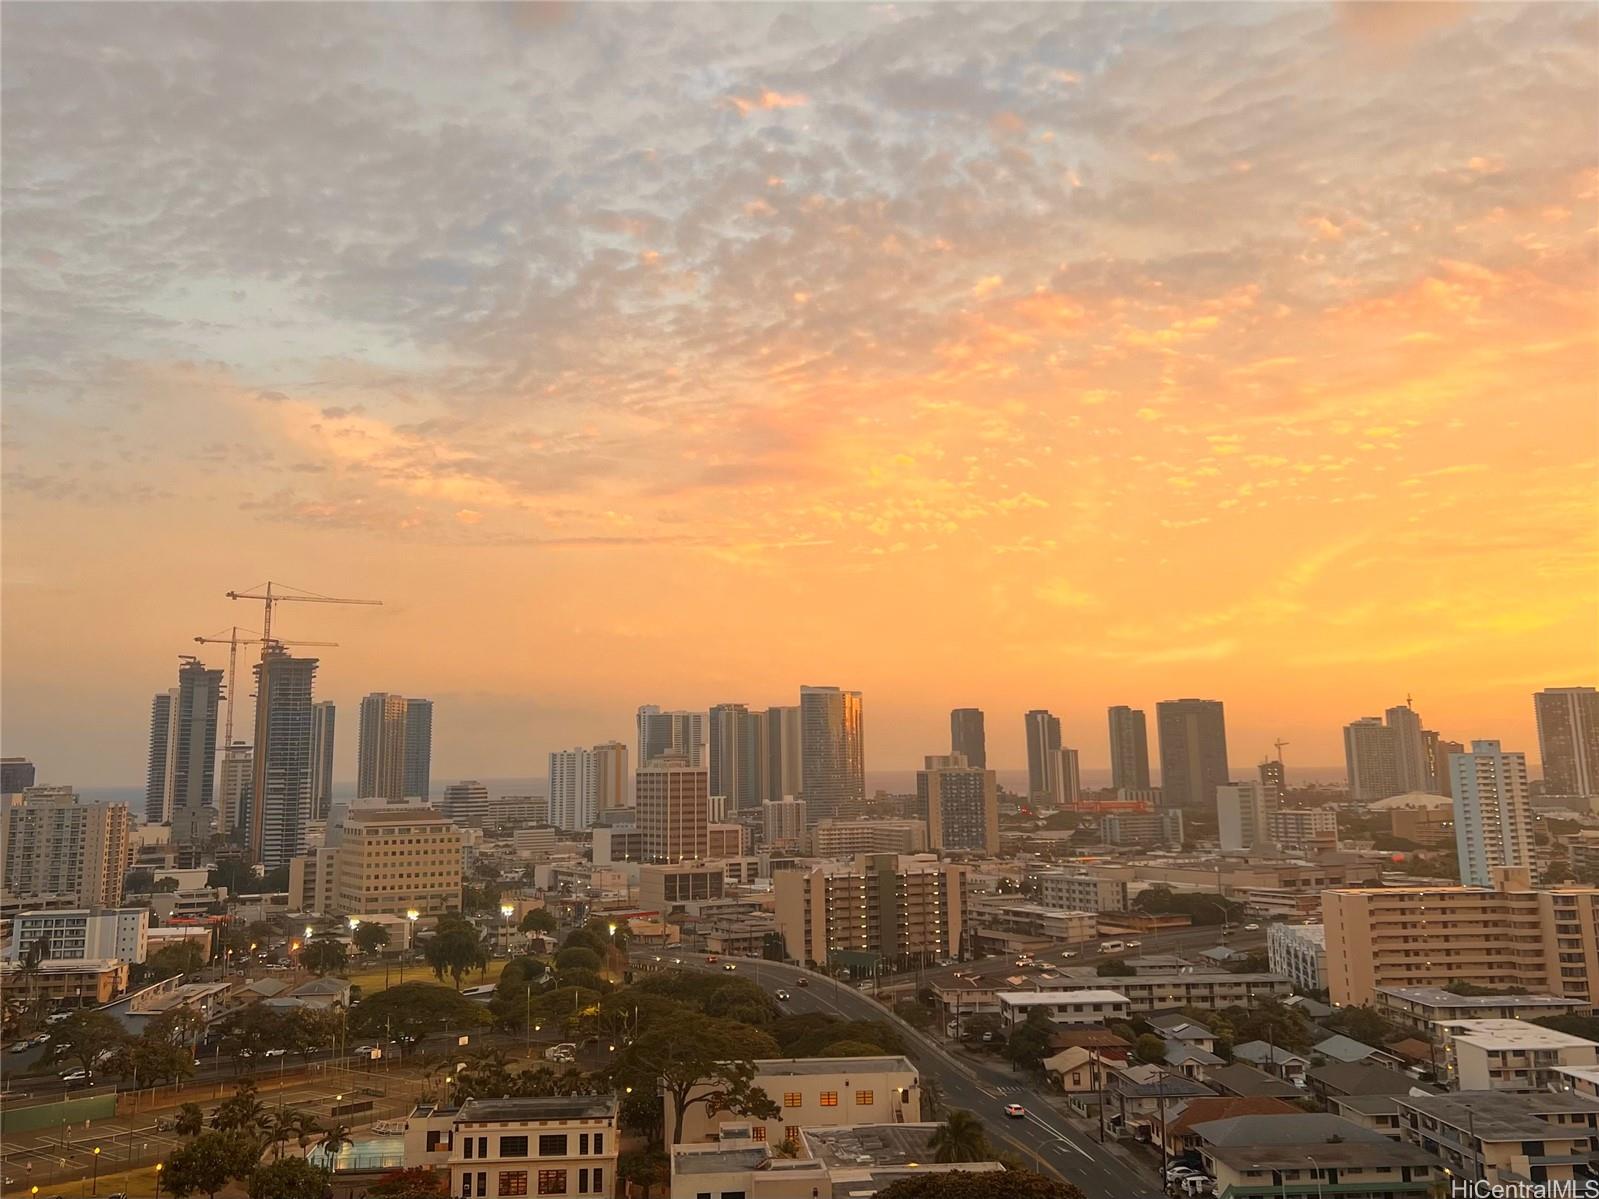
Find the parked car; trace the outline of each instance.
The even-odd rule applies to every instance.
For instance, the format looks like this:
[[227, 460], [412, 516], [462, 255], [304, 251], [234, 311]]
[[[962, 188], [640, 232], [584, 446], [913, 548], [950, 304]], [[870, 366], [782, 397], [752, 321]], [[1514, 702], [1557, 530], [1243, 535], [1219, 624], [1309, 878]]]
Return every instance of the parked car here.
[[288, 1053], [287, 1049], [280, 1047], [274, 1047], [264, 1051], [264, 1056], [268, 1058], [276, 1058], [284, 1056]]
[[1060, 955], [1064, 959], [1070, 959], [1078, 956], [1077, 951], [1067, 950]]
[[1167, 1181], [1175, 1181], [1183, 1177], [1194, 1175], [1201, 1172], [1192, 1166], [1179, 1163], [1169, 1166], [1166, 1172]]
[[63, 1074], [60, 1077], [62, 1082], [69, 1084], [85, 1082], [89, 1081], [92, 1077], [92, 1072], [80, 1068]]
[[33, 1047], [31, 1039], [25, 1039], [13, 1043], [8, 1048], [10, 1052], [16, 1053], [25, 1052]]
[[735, 963], [730, 962], [722, 964], [725, 971], [735, 971], [737, 967]]
[[1124, 948], [1129, 950], [1139, 948], [1142, 944], [1140, 940], [1129, 940], [1125, 942]]
[[47, 1033], [40, 1033], [32, 1038], [31, 1043], [36, 1046], [43, 1046], [51, 1041], [51, 1034]]
[[46, 1024], [56, 1024], [69, 1019], [72, 1014], [71, 1012], [59, 1012], [49, 1015], [46, 1019]]
[[1011, 1103], [1006, 1105], [1004, 1110], [1007, 1117], [1014, 1118], [1025, 1118], [1027, 1114], [1026, 1109], [1020, 1104]]
[[1259, 923], [1249, 923], [1244, 925], [1245, 931], [1258, 931], [1261, 927]]

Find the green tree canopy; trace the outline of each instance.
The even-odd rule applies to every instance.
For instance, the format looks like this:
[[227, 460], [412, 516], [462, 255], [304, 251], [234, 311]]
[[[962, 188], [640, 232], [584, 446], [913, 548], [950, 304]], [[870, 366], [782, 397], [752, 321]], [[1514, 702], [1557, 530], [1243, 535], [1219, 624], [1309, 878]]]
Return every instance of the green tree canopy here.
[[1095, 970], [1099, 977], [1131, 976], [1134, 972], [1125, 958], [1113, 958], [1100, 963]]
[[777, 1119], [782, 1110], [760, 1088], [753, 1086], [754, 1059], [778, 1056], [778, 1047], [771, 1037], [749, 1027], [723, 1018], [709, 1017], [697, 1021], [649, 1028], [623, 1049], [612, 1074], [638, 1089], [659, 1085], [671, 1104], [672, 1116], [667, 1143], [677, 1143], [686, 1113], [695, 1105], [704, 1106], [709, 1114], [728, 1112], [757, 1119]]
[[291, 1156], [257, 1168], [249, 1175], [248, 1188], [250, 1199], [323, 1199], [331, 1176], [328, 1170], [312, 1165], [304, 1158]]
[[877, 1199], [1083, 1199], [1082, 1192], [1072, 1184], [1047, 1178], [1025, 1170], [1006, 1170], [978, 1173], [963, 1171], [921, 1175], [899, 1179], [877, 1193]]
[[127, 1038], [122, 1026], [112, 1017], [104, 1012], [91, 1009], [81, 1009], [73, 1013], [54, 1027], [50, 1038], [50, 1060], [74, 1062], [86, 1070], [93, 1070], [102, 1054], [114, 1054], [126, 1044]]
[[315, 973], [319, 977], [345, 969], [348, 961], [348, 954], [344, 944], [330, 938], [318, 937], [303, 947], [300, 954], [301, 966]]
[[1138, 1036], [1134, 1044], [1134, 1054], [1140, 1062], [1153, 1063], [1164, 1061], [1165, 1057], [1165, 1044], [1162, 1038], [1152, 1033], [1146, 1033]]
[[994, 1154], [982, 1124], [971, 1112], [957, 1109], [950, 1112], [943, 1123], [937, 1126], [929, 1140], [928, 1146], [937, 1162], [944, 1164], [993, 1160]]
[[161, 1176], [164, 1189], [177, 1199], [184, 1199], [191, 1194], [204, 1193], [212, 1199], [231, 1181], [248, 1179], [254, 1171], [260, 1156], [260, 1143], [246, 1131], [206, 1132], [168, 1157]]
[[147, 981], [154, 982], [178, 975], [188, 974], [199, 970], [204, 964], [204, 955], [198, 944], [192, 941], [185, 940], [164, 947], [148, 957], [145, 963], [145, 977]]
[[582, 946], [574, 946], [560, 950], [555, 956], [554, 963], [557, 970], [575, 969], [598, 973], [603, 965], [603, 959], [600, 953]]
[[449, 973], [458, 991], [465, 975], [472, 970], [485, 971], [488, 959], [486, 951], [475, 929], [457, 924], [452, 924], [430, 938], [424, 948], [424, 958], [440, 981]]
[[349, 1027], [359, 1035], [370, 1036], [391, 1035], [409, 1041], [450, 1029], [469, 1029], [487, 1024], [491, 1017], [483, 1007], [467, 999], [451, 988], [425, 982], [407, 982], [375, 992], [350, 1011]]
[[558, 920], [552, 912], [544, 908], [529, 910], [522, 918], [518, 926], [520, 932], [546, 934], [555, 932], [558, 927]]
[[353, 940], [357, 949], [364, 954], [372, 954], [389, 945], [391, 941], [390, 932], [382, 925], [371, 921], [358, 924], [353, 934]]
[[1035, 1009], [1022, 1024], [1014, 1028], [1006, 1043], [1005, 1054], [1014, 1065], [1032, 1068], [1038, 1067], [1048, 1052], [1050, 1038], [1054, 1031], [1053, 1025], [1046, 1014], [1040, 1009]]

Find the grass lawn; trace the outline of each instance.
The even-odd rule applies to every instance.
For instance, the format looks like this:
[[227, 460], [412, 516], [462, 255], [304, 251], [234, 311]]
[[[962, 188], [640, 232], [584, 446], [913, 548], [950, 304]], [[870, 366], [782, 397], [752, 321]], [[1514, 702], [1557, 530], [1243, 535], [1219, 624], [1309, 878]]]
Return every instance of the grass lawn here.
[[[386, 969], [382, 963], [358, 966], [341, 976], [362, 989], [363, 996], [384, 989], [386, 976], [388, 985], [396, 985], [401, 981], [398, 963], [391, 963]], [[476, 972], [463, 976], [462, 988], [496, 982], [508, 963], [508, 959], [492, 959], [481, 978]], [[408, 963], [405, 970], [405, 982], [422, 981], [437, 983], [438, 981], [424, 962]], [[445, 985], [450, 985], [448, 974]]]
[[[121, 1172], [101, 1172], [98, 1176], [98, 1184], [94, 1189], [100, 1197], [122, 1192], [139, 1199], [146, 1199], [155, 1195], [156, 1185], [156, 1173], [154, 1165]], [[85, 1174], [81, 1180], [56, 1182], [40, 1188], [40, 1194], [76, 1196], [80, 1189], [85, 1196], [89, 1194], [90, 1174]], [[26, 1188], [15, 1191], [18, 1194], [26, 1194]]]

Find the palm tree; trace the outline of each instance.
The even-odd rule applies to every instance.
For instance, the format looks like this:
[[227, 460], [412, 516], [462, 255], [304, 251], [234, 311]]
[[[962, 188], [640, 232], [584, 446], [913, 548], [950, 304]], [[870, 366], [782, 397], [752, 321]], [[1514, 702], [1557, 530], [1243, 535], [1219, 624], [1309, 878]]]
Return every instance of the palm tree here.
[[284, 1144], [295, 1136], [295, 1112], [280, 1110], [268, 1115], [265, 1126], [269, 1142], [272, 1143], [274, 1160], [281, 1159]]
[[175, 1132], [187, 1137], [197, 1137], [204, 1129], [204, 1113], [198, 1104], [190, 1102], [181, 1105], [173, 1126]]
[[297, 1110], [290, 1114], [289, 1124], [295, 1139], [303, 1154], [313, 1140], [324, 1131], [318, 1120], [309, 1112]]
[[956, 1110], [950, 1112], [945, 1122], [936, 1128], [929, 1141], [929, 1148], [934, 1151], [934, 1161], [941, 1163], [959, 1163], [989, 1160], [993, 1157], [983, 1126], [977, 1118], [968, 1111]]
[[221, 1131], [236, 1129], [253, 1132], [264, 1123], [267, 1115], [266, 1106], [258, 1099], [254, 1083], [241, 1083], [235, 1095], [221, 1104], [212, 1118], [212, 1126]]
[[325, 1166], [331, 1173], [339, 1153], [345, 1148], [353, 1145], [350, 1127], [344, 1124], [335, 1124], [330, 1128], [323, 1130], [320, 1145], [326, 1155]]

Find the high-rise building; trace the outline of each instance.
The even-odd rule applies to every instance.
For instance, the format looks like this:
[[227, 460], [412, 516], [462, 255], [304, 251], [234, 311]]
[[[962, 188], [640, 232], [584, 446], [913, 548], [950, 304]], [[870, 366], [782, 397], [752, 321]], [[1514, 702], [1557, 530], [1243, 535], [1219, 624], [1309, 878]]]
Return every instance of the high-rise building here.
[[951, 754], [963, 755], [970, 767], [978, 769], [986, 769], [986, 740], [983, 710], [976, 708], [959, 708], [951, 711]]
[[926, 823], [929, 849], [937, 850], [973, 850], [995, 855], [999, 848], [999, 818], [996, 776], [994, 771], [968, 765], [963, 753], [926, 756], [924, 769], [917, 773], [917, 805], [913, 814]]
[[311, 812], [311, 755], [314, 678], [319, 659], [292, 656], [282, 645], [268, 644], [254, 670], [256, 685], [255, 729], [248, 844], [251, 859], [272, 870], [304, 851]]
[[773, 877], [777, 919], [787, 958], [804, 963], [842, 963], [865, 966], [877, 961], [904, 967], [957, 955], [961, 950], [965, 916], [966, 866], [932, 859], [886, 853], [861, 855], [853, 862], [824, 862], [806, 870], [779, 870]]
[[1061, 802], [1065, 807], [1074, 809], [1080, 806], [1082, 799], [1082, 791], [1078, 750], [1064, 746], [1060, 751], [1057, 772], [1059, 783]]
[[1546, 688], [1533, 695], [1545, 791], [1549, 794], [1591, 797], [1599, 795], [1599, 691], [1592, 687]]
[[241, 832], [248, 834], [248, 821], [253, 770], [253, 754], [250, 746], [242, 742], [236, 742], [224, 749], [219, 772], [217, 794], [218, 818], [218, 833], [231, 838]]
[[579, 831], [589, 828], [595, 821], [598, 810], [598, 792], [593, 750], [578, 747], [573, 749], [551, 752], [549, 756], [549, 815], [551, 823], [562, 830]]
[[442, 813], [457, 827], [483, 827], [488, 821], [490, 809], [490, 800], [487, 786], [476, 780], [465, 780], [447, 785], [444, 790], [441, 806]]
[[1386, 724], [1395, 731], [1395, 749], [1402, 792], [1430, 792], [1436, 788], [1427, 749], [1427, 739], [1419, 715], [1407, 704], [1388, 708], [1385, 713]]
[[767, 776], [764, 793], [767, 799], [778, 800], [799, 795], [802, 785], [802, 745], [800, 708], [796, 706], [772, 706], [766, 712]]
[[1268, 798], [1273, 802], [1281, 802], [1286, 792], [1286, 782], [1284, 765], [1280, 758], [1274, 759], [1267, 758], [1262, 760], [1258, 767], [1259, 778], [1268, 793]]
[[173, 750], [173, 712], [176, 702], [175, 689], [156, 694], [152, 699], [148, 748], [147, 778], [144, 807], [145, 822], [152, 824], [162, 824], [170, 820], [170, 805], [171, 793], [169, 783]]
[[0, 757], [0, 795], [18, 795], [36, 783], [36, 774], [34, 764], [24, 757]]
[[336, 717], [335, 706], [330, 700], [313, 704], [312, 731], [312, 810], [314, 819], [326, 820], [331, 806], [333, 769], [334, 765]]
[[646, 861], [664, 863], [700, 860], [707, 856], [709, 844], [709, 790], [707, 769], [693, 765], [686, 755], [668, 753], [660, 755], [637, 771], [635, 787], [636, 823], [642, 834]]
[[1258, 781], [1248, 781], [1222, 784], [1217, 787], [1216, 799], [1220, 848], [1224, 851], [1244, 851], [1269, 847], [1268, 814], [1272, 807], [1266, 786]]
[[166, 787], [171, 803], [166, 805], [173, 824], [173, 841], [189, 845], [203, 843], [215, 828], [215, 778], [218, 714], [223, 678], [222, 669], [208, 669], [197, 658], [185, 657], [180, 667], [171, 716], [171, 755]]
[[705, 713], [680, 710], [666, 711], [655, 705], [643, 705], [637, 710], [638, 764], [641, 769], [657, 757], [667, 754], [681, 755], [687, 758], [690, 765], [701, 768], [705, 763]]
[[595, 786], [595, 811], [599, 813], [633, 807], [632, 776], [629, 766], [629, 752], [625, 742], [609, 741], [593, 747]]
[[1026, 713], [1024, 721], [1029, 779], [1029, 797], [1033, 803], [1053, 807], [1060, 805], [1059, 753], [1062, 746], [1060, 719], [1046, 710], [1036, 709]]
[[726, 813], [757, 810], [761, 802], [768, 764], [762, 757], [762, 744], [766, 739], [766, 713], [752, 713], [744, 703], [724, 703], [712, 707], [709, 712], [709, 783], [711, 796], [724, 797]]
[[35, 786], [23, 790], [21, 799], [0, 811], [0, 862], [4, 862], [0, 889], [8, 902], [44, 899], [65, 900], [75, 907], [114, 908], [121, 905], [128, 854], [130, 815], [127, 807], [119, 803], [85, 801], [66, 786]]
[[1224, 706], [1221, 701], [1184, 698], [1157, 703], [1157, 726], [1161, 767], [1161, 787], [1166, 804], [1184, 807], [1208, 807], [1214, 804], [1218, 786], [1230, 780], [1225, 728]]
[[1399, 756], [1399, 736], [1395, 729], [1384, 724], [1377, 716], [1358, 719], [1345, 726], [1344, 735], [1349, 794], [1351, 801], [1364, 802], [1387, 798], [1404, 793]]
[[814, 821], [859, 815], [865, 803], [863, 715], [862, 697], [860, 691], [846, 691], [834, 686], [802, 686], [800, 696], [801, 752], [801, 796], [807, 804], [807, 819]]
[[406, 730], [408, 701], [404, 696], [387, 693], [372, 693], [363, 698], [360, 705], [357, 779], [357, 798], [405, 799]]
[[403, 796], [426, 799], [430, 798], [431, 776], [431, 754], [433, 719], [433, 701], [427, 699], [407, 698], [406, 703]]
[[1459, 980], [1498, 994], [1516, 991], [1573, 998], [1587, 1004], [1599, 999], [1592, 980], [1599, 980], [1599, 888], [1573, 886], [1533, 889], [1526, 867], [1502, 867], [1491, 870], [1488, 886], [1334, 888], [1322, 891], [1329, 1001], [1339, 1006], [1373, 1004], [1378, 988], [1445, 987]]
[[804, 840], [806, 823], [804, 801], [791, 798], [778, 800], [768, 800], [763, 802], [763, 835], [767, 849], [798, 849]]
[[1146, 720], [1144, 711], [1123, 705], [1108, 708], [1109, 738], [1113, 788], [1147, 789], [1151, 787]]
[[1526, 762], [1524, 753], [1503, 751], [1498, 740], [1473, 740], [1470, 753], [1452, 754], [1450, 761], [1451, 792], [1453, 797], [1458, 862], [1462, 884], [1469, 886], [1492, 886], [1494, 867], [1532, 868], [1534, 844]]

